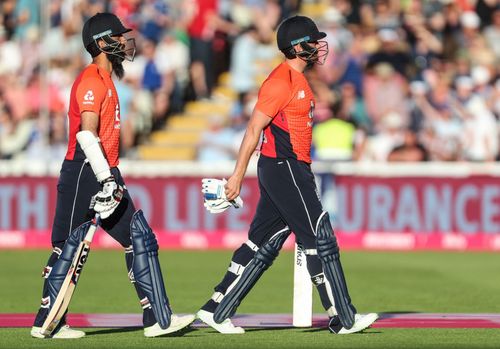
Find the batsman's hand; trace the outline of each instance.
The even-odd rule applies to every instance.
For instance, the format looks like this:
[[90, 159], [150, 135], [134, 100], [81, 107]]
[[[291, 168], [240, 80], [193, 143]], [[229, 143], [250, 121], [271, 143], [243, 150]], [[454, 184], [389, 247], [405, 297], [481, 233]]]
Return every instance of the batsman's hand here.
[[123, 188], [121, 185], [117, 184], [114, 177], [110, 176], [101, 183], [103, 187], [101, 191], [94, 195], [91, 200], [90, 209], [92, 209], [96, 212], [100, 214], [101, 219], [105, 219], [109, 217], [115, 210], [118, 206], [122, 199], [123, 195]]
[[242, 179], [234, 175], [229, 178], [225, 184], [225, 192], [226, 198], [230, 201], [238, 200], [240, 192], [242, 183]]
[[204, 205], [207, 210], [212, 213], [218, 213], [222, 212], [231, 207], [239, 208], [243, 206], [243, 201], [238, 195], [232, 200], [228, 200], [225, 193], [226, 189], [225, 186], [227, 182], [225, 179], [220, 180], [212, 178], [203, 178], [202, 181], [202, 192], [204, 196]]

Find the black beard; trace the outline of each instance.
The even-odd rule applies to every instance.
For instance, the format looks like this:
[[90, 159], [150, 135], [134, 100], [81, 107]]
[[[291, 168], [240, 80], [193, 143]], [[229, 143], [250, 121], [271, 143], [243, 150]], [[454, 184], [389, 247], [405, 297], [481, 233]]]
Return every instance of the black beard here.
[[121, 57], [114, 54], [106, 54], [107, 58], [111, 62], [112, 66], [112, 70], [114, 73], [118, 78], [120, 81], [124, 76], [124, 69], [122, 63], [125, 59]]
[[306, 62], [306, 66], [305, 70], [309, 70], [309, 69], [313, 68], [314, 64], [315, 66], [316, 61], [312, 60], [307, 60]]

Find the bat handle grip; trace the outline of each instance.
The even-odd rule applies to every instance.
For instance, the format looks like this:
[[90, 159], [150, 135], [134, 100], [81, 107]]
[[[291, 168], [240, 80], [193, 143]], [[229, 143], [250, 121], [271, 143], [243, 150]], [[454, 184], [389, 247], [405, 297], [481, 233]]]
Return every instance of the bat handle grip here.
[[96, 213], [92, 221], [92, 224], [97, 227], [98, 226], [100, 225], [101, 221], [100, 213]]
[[84, 240], [90, 243], [92, 241], [94, 234], [101, 221], [99, 212], [98, 214], [97, 212], [92, 221], [92, 225], [89, 227], [88, 231], [85, 236]]

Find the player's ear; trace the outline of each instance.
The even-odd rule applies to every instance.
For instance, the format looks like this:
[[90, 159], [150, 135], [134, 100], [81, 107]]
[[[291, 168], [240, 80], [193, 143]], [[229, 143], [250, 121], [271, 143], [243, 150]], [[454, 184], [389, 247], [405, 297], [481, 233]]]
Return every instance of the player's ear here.
[[299, 52], [303, 51], [303, 49], [301, 45], [300, 44], [299, 42], [298, 44], [294, 45], [293, 48], [296, 51], [294, 52]]
[[100, 49], [102, 49], [107, 46], [106, 42], [104, 40], [100, 39], [98, 41], [97, 39], [97, 44]]

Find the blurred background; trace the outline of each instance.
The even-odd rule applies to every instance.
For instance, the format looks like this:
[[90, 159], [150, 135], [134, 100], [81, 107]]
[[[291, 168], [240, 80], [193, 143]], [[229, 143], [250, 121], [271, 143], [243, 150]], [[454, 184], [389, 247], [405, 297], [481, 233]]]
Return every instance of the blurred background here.
[[307, 15], [315, 19], [321, 30], [327, 32], [330, 51], [326, 64], [306, 72], [318, 99], [315, 112], [314, 159], [333, 161], [464, 161], [485, 162], [498, 160], [498, 118], [500, 114], [500, 81], [497, 76], [500, 54], [500, 6], [496, 0], [374, 0], [370, 1], [316, 0], [112, 0], [4, 0], [1, 5], [0, 30], [0, 158], [5, 159], [63, 159], [66, 146], [66, 116], [71, 85], [76, 75], [91, 60], [81, 44], [81, 29], [85, 20], [97, 12], [109, 11], [118, 15], [137, 39], [138, 53], [135, 62], [126, 64], [126, 77], [117, 84], [123, 116], [122, 154], [125, 158], [151, 160], [194, 160], [209, 162], [235, 159], [242, 133], [253, 106], [260, 83], [282, 58], [275, 45], [275, 29], [283, 18], [296, 13]]
[[51, 228], [57, 175], [67, 147], [67, 114], [71, 84], [90, 58], [82, 46], [81, 29], [85, 20], [97, 12], [111, 11], [120, 17], [135, 38], [139, 50], [134, 62], [125, 62], [125, 79], [116, 82], [120, 102], [122, 123], [121, 166], [137, 205], [143, 208], [166, 243], [198, 247], [232, 243], [231, 233], [246, 231], [258, 197], [254, 166], [250, 168], [243, 194], [245, 209], [214, 217], [202, 211], [199, 178], [229, 176], [262, 80], [284, 58], [275, 45], [275, 30], [282, 19], [294, 14], [309, 15], [327, 35], [330, 50], [325, 64], [305, 72], [316, 97], [313, 134], [313, 160], [322, 197], [346, 246], [376, 248], [500, 248], [496, 235], [500, 230], [499, 142], [500, 92], [500, 2], [496, 0], [40, 0], [2, 0], [0, 6], [0, 186], [0, 241], [9, 246], [35, 244]]

